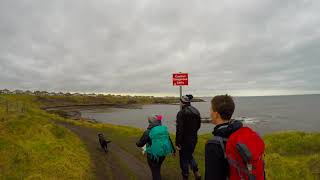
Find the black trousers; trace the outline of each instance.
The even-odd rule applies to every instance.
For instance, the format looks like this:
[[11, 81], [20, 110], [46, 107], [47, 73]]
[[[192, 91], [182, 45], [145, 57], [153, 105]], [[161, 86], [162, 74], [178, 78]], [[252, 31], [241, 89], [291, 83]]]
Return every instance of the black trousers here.
[[180, 151], [179, 152], [180, 163], [180, 167], [182, 171], [182, 176], [186, 178], [189, 176], [189, 166], [194, 172], [198, 171], [198, 167], [197, 163], [194, 158], [193, 155], [195, 149], [195, 145], [191, 144], [189, 145], [182, 146]]
[[158, 160], [151, 158], [148, 154], [147, 161], [148, 159], [148, 164], [151, 170], [152, 174], [153, 180], [161, 180], [161, 166], [163, 162], [165, 159], [165, 157], [159, 157], [159, 159]]

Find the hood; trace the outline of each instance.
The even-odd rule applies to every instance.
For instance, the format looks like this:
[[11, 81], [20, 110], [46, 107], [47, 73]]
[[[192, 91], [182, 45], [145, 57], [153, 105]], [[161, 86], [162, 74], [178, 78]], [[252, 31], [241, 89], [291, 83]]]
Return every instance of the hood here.
[[156, 126], [162, 125], [162, 120], [161, 122], [162, 118], [162, 115], [155, 115], [157, 114], [150, 116], [149, 115], [148, 120], [149, 124], [148, 129], [151, 129]]
[[243, 127], [243, 125], [241, 121], [236, 120], [232, 120], [232, 121], [222, 124], [218, 125], [215, 127], [213, 132], [211, 133], [215, 136], [218, 136], [226, 138], [229, 138], [230, 135], [242, 127]]

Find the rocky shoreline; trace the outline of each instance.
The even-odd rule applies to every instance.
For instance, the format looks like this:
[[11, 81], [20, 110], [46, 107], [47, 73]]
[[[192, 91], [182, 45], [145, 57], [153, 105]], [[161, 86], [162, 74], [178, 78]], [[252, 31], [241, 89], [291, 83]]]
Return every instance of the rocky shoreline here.
[[[116, 104], [106, 103], [103, 103], [99, 104], [75, 104], [69, 105], [49, 106], [44, 106], [40, 108], [45, 111], [52, 114], [56, 114], [64, 118], [67, 118], [75, 120], [85, 120], [97, 122], [96, 121], [95, 119], [91, 119], [83, 118], [81, 112], [81, 111], [86, 110], [107, 109], [113, 108], [134, 109], [142, 109], [143, 104]], [[202, 99], [198, 98], [193, 100], [193, 102], [206, 102]], [[179, 103], [171, 103], [168, 105], [179, 105]], [[164, 104], [162, 103], [155, 103], [158, 104]], [[206, 121], [203, 123], [207, 123]]]
[[114, 108], [133, 109], [141, 109], [142, 107], [143, 106], [139, 104], [134, 105], [130, 104], [131, 105], [123, 104], [89, 104], [85, 105], [72, 105], [64, 106], [44, 107], [40, 108], [44, 110], [47, 112], [52, 114], [56, 114], [64, 118], [67, 118], [75, 120], [81, 120], [96, 121], [95, 119], [91, 119], [83, 118], [81, 112], [83, 110], [105, 109]]

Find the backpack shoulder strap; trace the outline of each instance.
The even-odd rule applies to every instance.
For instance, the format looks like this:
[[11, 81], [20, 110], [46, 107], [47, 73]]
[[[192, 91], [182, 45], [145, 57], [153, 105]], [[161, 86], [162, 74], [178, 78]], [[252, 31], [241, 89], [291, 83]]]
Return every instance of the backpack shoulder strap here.
[[219, 145], [222, 149], [224, 154], [224, 158], [227, 159], [226, 151], [225, 146], [225, 145], [228, 140], [228, 138], [226, 138], [218, 136], [214, 136], [212, 139], [208, 140], [208, 142], [206, 143], [211, 144], [215, 144]]

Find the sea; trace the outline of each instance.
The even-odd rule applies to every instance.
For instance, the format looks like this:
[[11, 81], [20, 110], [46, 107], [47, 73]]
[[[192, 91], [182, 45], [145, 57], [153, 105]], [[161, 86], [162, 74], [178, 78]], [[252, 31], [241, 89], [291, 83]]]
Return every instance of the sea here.
[[[283, 131], [291, 131], [320, 132], [320, 120], [319, 116], [320, 110], [320, 95], [296, 95], [294, 96], [272, 96], [250, 97], [234, 97], [236, 107], [233, 119], [241, 120], [245, 126], [248, 126], [252, 128], [262, 135]], [[135, 127], [144, 129], [148, 126], [147, 117], [153, 114], [160, 114], [164, 117], [163, 122], [169, 129], [174, 134], [176, 126], [176, 115], [179, 110], [179, 105], [169, 105], [157, 104], [155, 105], [145, 105], [140, 109], [131, 109], [117, 108], [103, 109], [85, 110], [81, 111], [83, 117], [93, 119], [100, 122]], [[205, 102], [195, 102], [191, 104], [200, 111], [202, 118], [209, 118], [211, 97], [204, 97]], [[199, 131], [199, 134], [211, 133], [213, 131], [214, 125], [209, 123], [203, 123]]]

